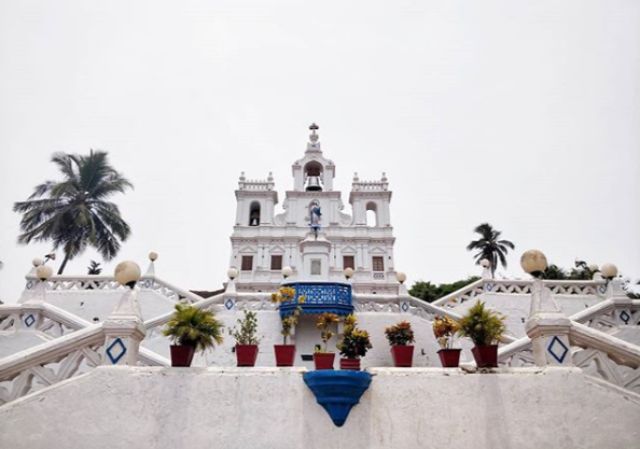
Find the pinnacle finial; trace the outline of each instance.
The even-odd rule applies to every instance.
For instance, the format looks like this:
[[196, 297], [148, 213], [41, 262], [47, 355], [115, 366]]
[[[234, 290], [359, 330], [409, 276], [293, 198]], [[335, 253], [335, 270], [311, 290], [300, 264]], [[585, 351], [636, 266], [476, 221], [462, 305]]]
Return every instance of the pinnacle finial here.
[[317, 131], [319, 128], [319, 127], [316, 123], [312, 123], [309, 127], [309, 128], [311, 131], [310, 137], [310, 141], [313, 143], [315, 143], [318, 141], [319, 137], [317, 133]]

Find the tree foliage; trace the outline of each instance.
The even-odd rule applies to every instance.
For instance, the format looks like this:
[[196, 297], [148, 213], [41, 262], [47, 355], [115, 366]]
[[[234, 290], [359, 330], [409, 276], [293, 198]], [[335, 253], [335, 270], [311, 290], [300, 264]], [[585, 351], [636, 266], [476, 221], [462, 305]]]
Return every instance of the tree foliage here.
[[471, 241], [467, 246], [466, 250], [473, 251], [478, 251], [473, 255], [478, 265], [482, 259], [489, 259], [492, 276], [494, 275], [499, 262], [505, 269], [507, 266], [506, 256], [509, 250], [515, 249], [515, 245], [509, 240], [500, 239], [501, 231], [497, 231], [489, 223], [482, 223], [473, 230], [480, 235], [480, 239]]
[[102, 272], [102, 268], [100, 263], [96, 261], [92, 260], [91, 259], [90, 264], [87, 268], [87, 274], [90, 275], [100, 275]]
[[543, 278], [549, 280], [592, 280], [594, 275], [598, 270], [593, 266], [591, 266], [584, 261], [577, 260], [574, 267], [569, 270], [564, 269], [554, 264], [549, 264], [543, 273]]
[[62, 274], [67, 262], [83, 252], [88, 245], [95, 247], [105, 260], [111, 260], [120, 250], [120, 241], [124, 241], [130, 236], [130, 228], [120, 215], [119, 206], [106, 200], [115, 193], [123, 193], [133, 185], [109, 164], [106, 152], [91, 150], [88, 155], [58, 153], [54, 154], [51, 160], [58, 168], [64, 177], [59, 181], [49, 180], [35, 187], [34, 191], [26, 201], [14, 203], [14, 211], [22, 214], [20, 225], [22, 233], [18, 236], [18, 243], [27, 244], [33, 241], [51, 241], [54, 249], [62, 248], [65, 256], [57, 274]]
[[440, 298], [456, 291], [466, 286], [467, 285], [480, 279], [478, 276], [473, 276], [451, 283], [442, 283], [437, 285], [427, 281], [421, 281], [415, 282], [409, 291], [410, 295], [424, 300], [428, 302], [432, 302]]

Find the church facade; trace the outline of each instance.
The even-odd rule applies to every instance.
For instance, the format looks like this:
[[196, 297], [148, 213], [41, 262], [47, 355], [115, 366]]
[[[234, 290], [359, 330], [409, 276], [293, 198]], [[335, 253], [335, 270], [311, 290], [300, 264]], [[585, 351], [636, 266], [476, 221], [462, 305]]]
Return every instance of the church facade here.
[[278, 195], [272, 173], [264, 180], [248, 180], [242, 172], [235, 195], [237, 200], [236, 218], [231, 240], [230, 265], [239, 271], [235, 286], [239, 292], [267, 292], [276, 290], [283, 278], [282, 270], [291, 271], [290, 281], [344, 281], [346, 268], [352, 268], [352, 288], [355, 293], [398, 294], [393, 252], [395, 240], [390, 218], [391, 191], [385, 174], [377, 181], [363, 181], [355, 173], [348, 199], [352, 213], [346, 213], [341, 192], [333, 189], [336, 165], [323, 155], [316, 124], [309, 126], [311, 132], [304, 156], [292, 164], [293, 188], [286, 191], [281, 213], [276, 213]]

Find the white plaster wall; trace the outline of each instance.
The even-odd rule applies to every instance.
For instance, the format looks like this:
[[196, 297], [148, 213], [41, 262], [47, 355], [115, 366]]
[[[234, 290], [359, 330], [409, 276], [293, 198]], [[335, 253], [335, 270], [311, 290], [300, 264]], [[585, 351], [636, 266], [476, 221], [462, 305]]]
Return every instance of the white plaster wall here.
[[304, 383], [301, 369], [210, 369], [102, 367], [89, 373], [0, 407], [0, 447], [16, 449], [85, 448], [254, 448], [278, 449], [389, 448], [505, 449], [550, 448], [635, 448], [640, 437], [640, 397], [593, 380], [576, 369], [561, 368], [537, 369], [514, 369], [491, 374], [466, 374], [457, 370], [427, 369], [375, 369], [371, 385], [342, 428], [335, 427]]
[[[100, 319], [97, 321], [104, 321], [113, 310], [124, 293], [124, 290], [97, 290], [59, 291], [47, 291], [45, 301], [76, 315], [88, 321], [93, 322], [94, 316]], [[138, 299], [143, 319], [146, 320], [159, 316], [172, 310], [175, 304], [175, 302], [153, 291], [145, 289], [141, 289], [138, 293]]]

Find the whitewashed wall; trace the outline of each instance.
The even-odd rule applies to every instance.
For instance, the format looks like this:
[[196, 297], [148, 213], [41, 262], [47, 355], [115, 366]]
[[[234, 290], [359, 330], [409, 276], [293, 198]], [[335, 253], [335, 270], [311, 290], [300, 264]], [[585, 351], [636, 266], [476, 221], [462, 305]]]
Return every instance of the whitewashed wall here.
[[101, 367], [84, 376], [67, 381], [0, 408], [0, 447], [16, 449], [87, 448], [249, 448], [284, 449], [383, 448], [512, 449], [569, 448], [596, 449], [637, 447], [640, 436], [640, 397], [593, 380], [574, 369], [515, 369], [497, 374], [466, 374], [456, 370], [428, 369], [375, 369], [371, 385], [342, 428], [335, 427], [303, 382], [301, 369], [206, 369]]

